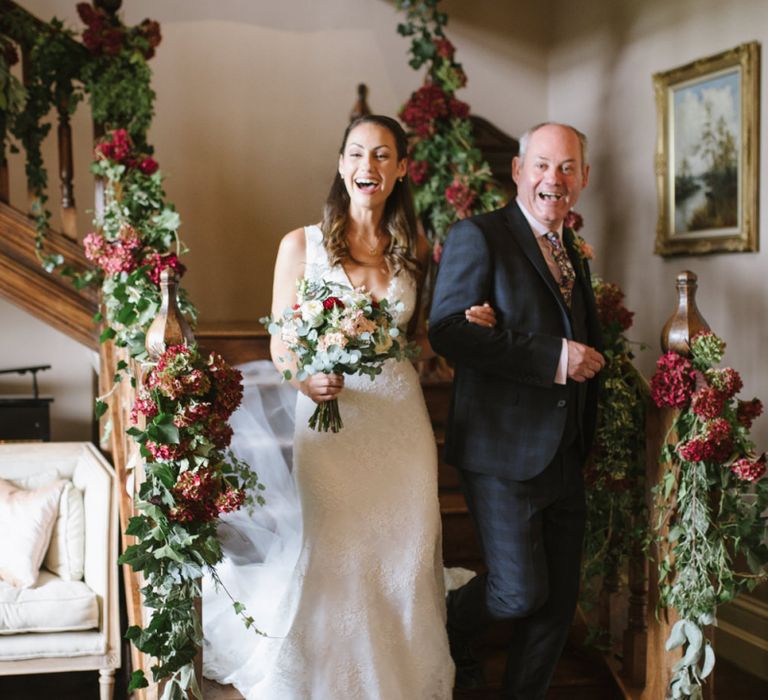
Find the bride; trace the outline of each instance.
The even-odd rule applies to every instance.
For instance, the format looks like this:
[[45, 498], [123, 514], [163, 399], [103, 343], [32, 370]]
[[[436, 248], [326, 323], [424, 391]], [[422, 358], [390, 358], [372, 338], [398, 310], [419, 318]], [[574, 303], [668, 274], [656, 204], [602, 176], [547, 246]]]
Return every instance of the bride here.
[[[297, 389], [292, 478], [287, 469], [266, 486], [267, 507], [250, 523], [244, 514], [233, 514], [220, 529], [225, 560], [218, 570], [229, 591], [244, 604], [264, 637], [246, 629], [232, 611], [231, 602], [207, 580], [204, 586], [205, 675], [234, 686], [249, 700], [447, 700], [452, 697], [453, 669], [446, 635], [435, 441], [416, 372], [411, 363], [388, 360], [374, 382], [364, 376], [314, 375], [293, 384]], [[352, 122], [344, 134], [336, 174], [324, 210], [322, 223], [291, 231], [282, 239], [275, 266], [272, 312], [276, 317], [295, 302], [297, 278], [322, 279], [366, 289], [376, 298], [402, 302], [397, 321], [422, 348], [422, 358], [432, 355], [418, 310], [419, 291], [430, 251], [424, 236], [419, 236], [407, 181], [407, 137], [398, 123], [385, 116], [364, 116]], [[314, 432], [307, 422], [317, 403], [337, 398], [345, 426], [338, 434]], [[280, 462], [280, 446], [273, 440], [270, 452], [243, 455], [262, 476], [266, 460]], [[279, 336], [271, 337], [271, 355], [278, 370], [291, 369], [290, 356]], [[486, 305], [467, 310], [467, 321], [494, 326], [494, 312]], [[260, 422], [241, 417], [235, 435], [252, 442]], [[290, 525], [299, 508], [303, 527]]]

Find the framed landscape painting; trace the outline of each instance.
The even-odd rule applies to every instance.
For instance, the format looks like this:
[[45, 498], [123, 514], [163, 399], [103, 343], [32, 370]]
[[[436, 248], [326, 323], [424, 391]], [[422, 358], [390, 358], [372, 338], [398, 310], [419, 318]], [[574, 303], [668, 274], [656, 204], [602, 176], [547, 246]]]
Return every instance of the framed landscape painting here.
[[759, 99], [759, 43], [751, 42], [722, 53], [653, 76], [657, 107], [658, 129], [656, 167], [659, 207], [655, 252], [662, 255], [696, 254], [730, 251], [756, 251], [758, 247]]

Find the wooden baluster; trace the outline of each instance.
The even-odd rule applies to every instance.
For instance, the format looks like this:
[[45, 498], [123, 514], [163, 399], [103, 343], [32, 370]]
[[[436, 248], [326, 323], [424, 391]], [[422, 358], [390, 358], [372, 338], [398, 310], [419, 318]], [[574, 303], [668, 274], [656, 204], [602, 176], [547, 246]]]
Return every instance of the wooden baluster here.
[[362, 116], [366, 116], [372, 113], [367, 101], [368, 88], [365, 84], [360, 83], [357, 88], [358, 97], [349, 115], [350, 122]]
[[648, 612], [647, 595], [647, 558], [640, 543], [635, 543], [630, 557], [628, 569], [628, 591], [629, 589], [627, 626], [623, 638], [623, 658], [622, 673], [632, 687], [644, 687], [646, 679], [646, 666], [648, 635], [646, 617]]
[[613, 621], [612, 608], [616, 595], [620, 591], [621, 583], [617, 563], [611, 561], [611, 569], [604, 575], [598, 598], [597, 608], [598, 614], [598, 623], [603, 632], [603, 637], [600, 641], [612, 646], [613, 631]]
[[[659, 599], [658, 564], [663, 556], [655, 542], [651, 547], [648, 566], [647, 653], [645, 668], [646, 685], [641, 696], [641, 700], [656, 700], [665, 697], [671, 676], [671, 668], [681, 655], [681, 651], [667, 652], [664, 648], [672, 626], [679, 618], [674, 610], [662, 609], [657, 613]], [[672, 350], [687, 356], [690, 351], [690, 340], [696, 333], [710, 328], [696, 306], [697, 275], [690, 271], [682, 271], [676, 277], [677, 307], [664, 326], [661, 336], [662, 352]], [[650, 523], [653, 533], [659, 520], [659, 511], [656, 507], [651, 489], [659, 483], [664, 473], [672, 467], [669, 463], [659, 463], [659, 455], [666, 439], [673, 443], [678, 437], [668, 432], [678, 412], [674, 409], [650, 406], [647, 419], [647, 471], [646, 475]], [[703, 700], [714, 700], [714, 674], [710, 674], [703, 687]], [[705, 634], [711, 642], [714, 633], [710, 630]]]
[[62, 232], [72, 240], [77, 240], [77, 227], [73, 180], [73, 173], [74, 169], [73, 162], [72, 135], [68, 107], [66, 103], [57, 107], [59, 121], [58, 130], [58, 142], [59, 170], [61, 186], [61, 208]]
[[4, 151], [0, 155], [0, 202], [7, 204], [10, 202], [10, 188], [7, 156]]

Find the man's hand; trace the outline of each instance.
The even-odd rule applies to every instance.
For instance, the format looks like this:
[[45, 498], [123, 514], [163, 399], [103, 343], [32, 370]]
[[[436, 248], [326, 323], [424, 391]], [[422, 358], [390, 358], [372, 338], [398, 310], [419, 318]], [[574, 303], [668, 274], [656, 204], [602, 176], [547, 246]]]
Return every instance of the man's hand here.
[[603, 356], [593, 348], [571, 340], [567, 340], [568, 348], [568, 363], [567, 374], [570, 379], [579, 382], [583, 382], [595, 376], [605, 366], [605, 360]]

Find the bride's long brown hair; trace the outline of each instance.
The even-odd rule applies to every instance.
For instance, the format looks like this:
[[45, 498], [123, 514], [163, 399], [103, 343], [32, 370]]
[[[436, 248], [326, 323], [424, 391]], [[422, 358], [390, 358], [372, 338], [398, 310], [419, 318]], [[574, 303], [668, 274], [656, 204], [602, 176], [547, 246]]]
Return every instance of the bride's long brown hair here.
[[[381, 223], [381, 229], [390, 235], [390, 240], [384, 252], [386, 262], [393, 274], [398, 274], [403, 268], [415, 273], [421, 268], [416, 256], [417, 225], [412, 196], [406, 176], [400, 180], [396, 180], [393, 190], [387, 198]], [[323, 211], [321, 226], [324, 246], [328, 255], [330, 265], [334, 266], [351, 257], [346, 234], [349, 221], [349, 209], [350, 199], [343, 180], [337, 168]], [[379, 115], [366, 115], [355, 119], [346, 128], [339, 153], [343, 155], [350, 132], [361, 124], [370, 123], [380, 126], [391, 132], [395, 139], [398, 162], [407, 157], [408, 145], [407, 136], [399, 123], [390, 117]]]

